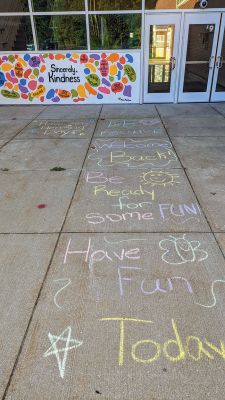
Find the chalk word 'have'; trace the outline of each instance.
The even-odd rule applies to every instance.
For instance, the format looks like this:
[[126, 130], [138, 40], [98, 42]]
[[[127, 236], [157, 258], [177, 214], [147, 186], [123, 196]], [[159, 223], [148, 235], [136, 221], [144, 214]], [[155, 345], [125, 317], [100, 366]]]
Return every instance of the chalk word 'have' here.
[[[183, 340], [178, 328], [177, 324], [174, 319], [171, 320], [174, 337], [167, 340], [162, 344], [152, 339], [139, 340], [131, 345], [131, 357], [134, 362], [142, 364], [150, 364], [157, 361], [162, 355], [172, 362], [181, 362], [189, 358], [197, 362], [203, 359], [214, 360], [216, 354], [220, 356], [225, 361], [225, 346], [224, 342], [220, 341], [220, 347], [212, 343], [205, 338], [202, 340], [198, 337], [192, 335], [188, 336]], [[104, 318], [101, 318], [100, 321], [119, 322], [119, 342], [118, 365], [123, 367], [125, 355], [125, 348], [127, 348], [127, 343], [125, 347], [125, 323], [135, 323], [135, 325], [145, 324], [149, 325], [154, 323], [152, 321], [123, 317], [108, 317]]]
[[108, 242], [104, 237], [104, 241], [110, 245], [114, 245], [116, 247], [121, 247], [118, 249], [110, 249], [106, 250], [100, 249], [95, 249], [93, 244], [91, 238], [89, 238], [87, 248], [83, 250], [76, 250], [71, 248], [71, 239], [69, 239], [64, 257], [64, 264], [66, 264], [69, 256], [81, 255], [84, 257], [84, 261], [89, 264], [89, 268], [92, 268], [94, 264], [102, 261], [113, 262], [123, 261], [130, 260], [140, 260], [140, 247], [131, 247], [126, 246], [125, 242], [145, 241], [145, 239], [134, 239], [124, 240], [117, 242]]

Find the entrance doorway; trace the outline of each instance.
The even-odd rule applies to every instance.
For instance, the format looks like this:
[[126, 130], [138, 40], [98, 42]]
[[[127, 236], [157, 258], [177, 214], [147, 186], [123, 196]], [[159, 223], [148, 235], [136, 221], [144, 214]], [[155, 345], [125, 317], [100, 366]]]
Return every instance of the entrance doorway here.
[[215, 69], [212, 90], [211, 101], [225, 101], [225, 12], [222, 16], [218, 46], [215, 64]]
[[168, 14], [146, 15], [146, 26], [145, 55], [144, 100], [146, 102], [175, 102], [176, 80], [178, 69], [178, 58], [179, 40], [181, 15], [172, 13]]
[[196, 102], [225, 101], [225, 13], [213, 12], [202, 13], [185, 13], [182, 18], [182, 13], [154, 14], [146, 16], [145, 64], [144, 91], [144, 102]]

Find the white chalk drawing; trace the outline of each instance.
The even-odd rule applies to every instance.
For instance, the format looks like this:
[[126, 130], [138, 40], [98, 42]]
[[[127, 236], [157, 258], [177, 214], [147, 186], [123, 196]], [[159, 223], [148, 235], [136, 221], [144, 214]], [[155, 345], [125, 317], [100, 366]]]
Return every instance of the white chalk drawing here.
[[120, 292], [120, 296], [124, 296], [123, 280], [124, 281], [132, 281], [132, 278], [128, 277], [126, 277], [122, 276], [121, 270], [128, 270], [132, 271], [137, 270], [142, 270], [142, 268], [140, 267], [122, 266], [120, 266], [117, 268], [118, 276], [119, 288]]
[[114, 128], [136, 128], [137, 126], [141, 126], [146, 127], [146, 131], [148, 131], [149, 127], [161, 123], [159, 119], [157, 118], [153, 118], [151, 119], [145, 119], [139, 120], [135, 119], [127, 120], [110, 120], [108, 124], [107, 129]]
[[168, 264], [176, 265], [180, 265], [188, 262], [203, 261], [207, 259], [208, 255], [207, 251], [200, 249], [201, 243], [198, 241], [192, 241], [187, 239], [186, 234], [182, 234], [184, 235], [180, 237], [175, 237], [171, 235], [167, 238], [160, 241], [159, 244], [160, 249], [165, 250], [162, 256], [162, 260]]
[[54, 304], [60, 309], [64, 308], [58, 304], [57, 299], [58, 295], [71, 284], [71, 280], [67, 278], [63, 278], [61, 279], [54, 280], [54, 282], [61, 282], [63, 283], [64, 281], [65, 285], [61, 288], [60, 288], [54, 296]]
[[161, 186], [165, 187], [168, 186], [172, 186], [181, 183], [176, 180], [180, 177], [179, 176], [178, 174], [166, 171], [156, 170], [150, 170], [152, 171], [144, 172], [142, 176], [140, 176], [141, 180], [141, 184], [142, 183], [146, 185], [157, 186]]
[[[111, 138], [112, 137], [120, 137], [123, 135], [123, 131], [121, 129], [119, 130], [104, 130], [99, 133], [98, 136], [104, 137], [104, 136], [108, 137], [110, 133]], [[129, 133], [129, 135], [135, 137], [140, 137], [143, 135], [148, 134], [149, 136], [149, 128], [148, 131], [144, 129], [135, 129], [131, 130], [130, 128]], [[158, 128], [154, 128], [150, 133], [155, 135], [159, 135], [162, 131], [162, 129]], [[127, 133], [127, 131], [124, 132]]]
[[151, 133], [156, 134], [160, 134], [162, 131], [162, 125], [158, 118], [151, 118], [153, 119], [133, 120], [109, 120], [108, 124], [105, 128], [105, 130], [101, 131], [99, 135], [102, 136], [106, 135], [107, 136], [110, 132], [110, 135], [115, 137], [120, 136], [120, 135], [123, 131], [123, 129], [126, 133], [129, 128], [129, 134], [135, 136], [140, 137], [140, 135], [148, 133], [149, 135], [149, 129], [152, 128]]
[[210, 305], [204, 305], [200, 303], [196, 302], [195, 303], [195, 304], [205, 308], [212, 308], [216, 306], [217, 302], [216, 296], [214, 290], [215, 283], [216, 284], [221, 283], [225, 284], [225, 280], [214, 280], [211, 285], [211, 292], [213, 299], [213, 303]]
[[143, 239], [139, 238], [141, 239], [136, 238], [138, 239], [134, 238], [130, 239], [125, 239], [118, 241], [110, 241], [105, 237], [103, 238], [106, 243], [109, 244], [113, 244], [111, 245], [118, 244], [125, 242], [136, 241], [147, 241], [147, 239], [141, 238]]
[[[71, 339], [72, 328], [69, 325], [60, 335], [60, 336], [53, 335], [49, 332], [48, 337], [51, 343], [51, 345], [48, 350], [44, 353], [43, 357], [48, 357], [54, 355], [56, 358], [59, 370], [60, 377], [63, 379], [65, 374], [66, 364], [69, 350], [71, 350], [79, 347], [84, 343], [81, 341], [79, 341], [75, 339]], [[61, 348], [58, 347], [59, 344], [61, 344]]]
[[89, 120], [88, 122], [80, 121], [67, 121], [69, 122], [42, 120], [44, 121], [34, 121], [36, 125], [37, 122], [37, 127], [32, 128], [32, 133], [37, 134], [39, 130], [44, 136], [49, 134], [54, 135], [57, 137], [64, 137], [69, 135], [74, 136], [85, 136], [86, 132], [95, 121], [93, 120]]
[[[163, 168], [168, 166], [172, 162], [177, 161], [177, 157], [172, 148], [172, 144], [168, 140], [162, 139], [129, 139], [127, 138], [123, 140], [111, 139], [96, 139], [94, 143], [94, 150], [88, 155], [88, 159], [96, 161], [96, 165], [103, 167], [111, 167], [116, 166], [134, 169], [137, 168], [144, 168], [148, 167]], [[140, 153], [137, 153], [138, 149]], [[134, 154], [134, 150], [136, 150]]]

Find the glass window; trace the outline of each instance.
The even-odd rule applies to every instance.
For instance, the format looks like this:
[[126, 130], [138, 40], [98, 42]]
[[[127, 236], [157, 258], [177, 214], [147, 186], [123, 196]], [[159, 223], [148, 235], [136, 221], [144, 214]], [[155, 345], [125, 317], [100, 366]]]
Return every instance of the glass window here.
[[67, 16], [63, 15], [57, 15], [52, 16], [35, 16], [35, 20], [37, 36], [38, 48], [40, 50], [66, 50], [79, 49], [77, 50], [87, 49], [86, 28], [86, 22], [85, 15], [71, 15]]
[[140, 0], [93, 0], [89, 0], [88, 3], [89, 9], [90, 11], [94, 11], [123, 10], [141, 10], [142, 6], [142, 1]]
[[17, 16], [11, 17], [5, 16], [7, 17], [0, 17], [0, 51], [17, 51], [30, 50], [30, 51], [34, 50], [34, 46], [33, 39], [31, 24], [29, 16], [25, 17]]
[[217, 61], [219, 61], [218, 70], [218, 77], [217, 81], [216, 92], [224, 92], [225, 90], [225, 29], [224, 31], [224, 35], [223, 42], [222, 46], [220, 59]]
[[137, 14], [119, 14], [105, 15], [89, 15], [90, 27], [90, 33], [91, 49], [126, 49], [139, 48], [141, 45], [141, 15]]
[[32, 4], [33, 10], [37, 12], [44, 11], [44, 12], [51, 11], [84, 11], [85, 9], [85, 0], [32, 0]]
[[28, 0], [0, 0], [0, 12], [28, 12], [29, 10], [28, 4]]
[[208, 83], [209, 69], [210, 67], [209, 62], [212, 52], [215, 30], [215, 25], [213, 24], [210, 25], [206, 24], [191, 24], [189, 28], [188, 44], [187, 48], [186, 61], [184, 83], [184, 92], [207, 92]]
[[[198, 0], [146, 0], [145, 4], [145, 8], [148, 9], [200, 9], [199, 2]], [[208, 0], [208, 7], [206, 8], [225, 8], [225, 4], [224, 0]]]
[[150, 30], [149, 61], [148, 88], [148, 93], [170, 93], [171, 87], [171, 58], [173, 54], [174, 43], [175, 25], [150, 25]]

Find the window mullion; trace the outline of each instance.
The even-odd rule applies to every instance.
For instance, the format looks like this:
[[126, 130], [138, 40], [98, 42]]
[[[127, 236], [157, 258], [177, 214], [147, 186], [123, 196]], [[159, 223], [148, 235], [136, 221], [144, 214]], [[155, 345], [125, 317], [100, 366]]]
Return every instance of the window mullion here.
[[32, 6], [32, 0], [28, 0], [28, 4], [30, 13], [30, 17], [32, 30], [33, 35], [34, 47], [35, 51], [38, 51], [38, 48], [37, 39], [35, 25], [33, 13]]
[[88, 0], [85, 0], [85, 7], [86, 23], [86, 28], [87, 44], [87, 50], [90, 51], [90, 36], [89, 21], [88, 5]]

